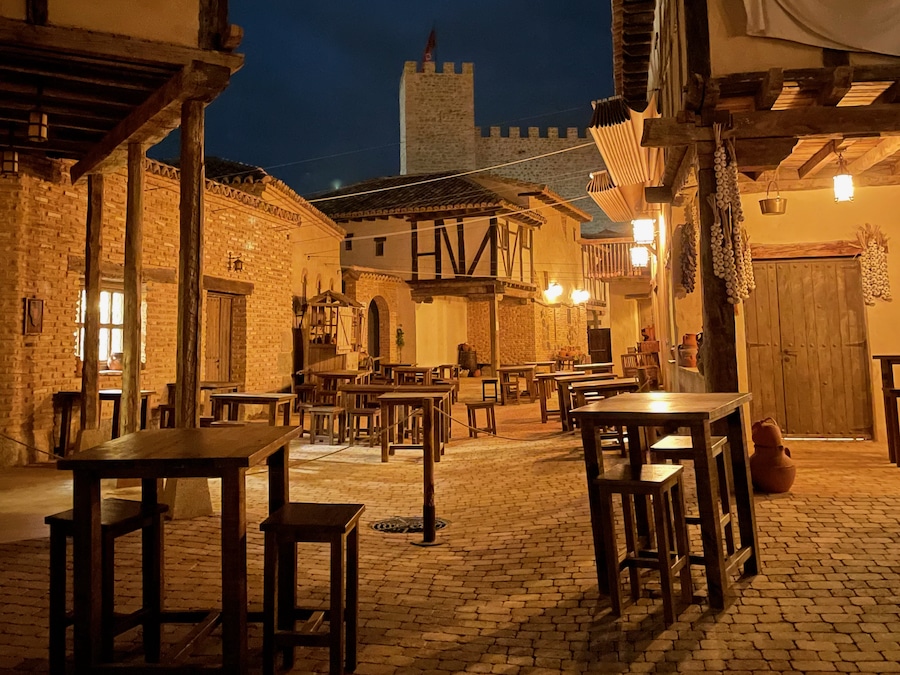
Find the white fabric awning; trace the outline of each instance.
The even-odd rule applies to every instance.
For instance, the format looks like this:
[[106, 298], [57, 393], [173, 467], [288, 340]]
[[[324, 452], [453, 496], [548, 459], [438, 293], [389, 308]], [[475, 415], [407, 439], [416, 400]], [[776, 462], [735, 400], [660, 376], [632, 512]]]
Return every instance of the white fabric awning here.
[[604, 160], [606, 168], [616, 185], [622, 186], [645, 182], [651, 180], [658, 149], [641, 147], [644, 120], [657, 117], [655, 95], [642, 113], [632, 110], [621, 96], [594, 102], [594, 110], [589, 130]]
[[636, 216], [628, 198], [620, 188], [616, 187], [607, 171], [598, 171], [593, 173], [587, 187], [587, 192], [593, 200], [613, 222], [629, 222]]

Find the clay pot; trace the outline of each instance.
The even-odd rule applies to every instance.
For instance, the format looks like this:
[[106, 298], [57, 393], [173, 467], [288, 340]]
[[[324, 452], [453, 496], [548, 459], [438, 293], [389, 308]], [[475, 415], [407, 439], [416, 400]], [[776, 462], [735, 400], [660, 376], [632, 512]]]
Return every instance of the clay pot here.
[[783, 439], [779, 424], [773, 418], [769, 417], [753, 423], [752, 428], [752, 440], [755, 446], [764, 446], [775, 447], [783, 445]]
[[697, 334], [692, 334], [688, 333], [683, 335], [683, 340], [682, 345], [690, 347], [695, 347], [698, 345]]
[[697, 348], [694, 346], [688, 346], [683, 344], [678, 346], [677, 354], [678, 356], [678, 365], [682, 367], [693, 368], [697, 366]]
[[481, 369], [475, 369], [473, 375], [475, 377], [481, 377], [482, 373]]
[[791, 458], [789, 449], [781, 445], [777, 446], [768, 446], [756, 445], [754, 454], [749, 459], [752, 480], [754, 487], [757, 491], [768, 493], [783, 493], [789, 491], [796, 477], [796, 466]]

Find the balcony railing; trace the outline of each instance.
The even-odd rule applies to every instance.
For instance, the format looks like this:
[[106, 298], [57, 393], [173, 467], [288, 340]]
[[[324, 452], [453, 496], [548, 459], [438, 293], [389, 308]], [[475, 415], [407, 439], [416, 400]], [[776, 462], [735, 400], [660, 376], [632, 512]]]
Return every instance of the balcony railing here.
[[584, 273], [587, 278], [606, 281], [627, 278], [650, 278], [649, 267], [636, 267], [631, 264], [630, 248], [635, 244], [630, 238], [619, 238], [615, 239], [591, 240], [582, 240], [582, 248], [584, 259]]

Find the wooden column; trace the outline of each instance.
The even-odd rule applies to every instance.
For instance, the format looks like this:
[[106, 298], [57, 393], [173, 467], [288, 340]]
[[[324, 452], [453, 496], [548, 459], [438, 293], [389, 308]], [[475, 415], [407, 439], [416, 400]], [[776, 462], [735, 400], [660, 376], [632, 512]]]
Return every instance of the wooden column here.
[[82, 378], [81, 430], [98, 430], [100, 415], [99, 386], [99, 335], [100, 313], [100, 274], [101, 236], [103, 213], [104, 179], [103, 174], [90, 174], [88, 178], [88, 196], [85, 257], [85, 311], [83, 348]]
[[122, 399], [120, 421], [120, 430], [123, 435], [132, 433], [140, 429], [141, 386], [140, 381], [141, 357], [141, 302], [143, 189], [144, 185], [144, 147], [138, 143], [130, 143], [128, 149], [128, 171], [125, 240], [124, 295], [124, 353], [122, 383]]
[[497, 377], [500, 363], [500, 344], [499, 313], [499, 301], [500, 297], [495, 293], [490, 296], [489, 330], [491, 349], [491, 362], [492, 376]]
[[715, 180], [712, 147], [698, 152], [699, 169], [697, 198], [699, 202], [700, 224], [700, 273], [702, 289], [703, 340], [702, 357], [707, 392], [738, 392], [738, 380], [734, 305], [729, 304], [724, 281], [714, 275], [711, 240], [710, 235], [714, 217], [713, 208], [708, 196], [715, 194]]
[[205, 177], [204, 164], [204, 102], [190, 99], [182, 105], [180, 176], [180, 232], [177, 345], [176, 398], [176, 427], [181, 428], [195, 428], [199, 426], [200, 345], [202, 296], [202, 259], [203, 201]]

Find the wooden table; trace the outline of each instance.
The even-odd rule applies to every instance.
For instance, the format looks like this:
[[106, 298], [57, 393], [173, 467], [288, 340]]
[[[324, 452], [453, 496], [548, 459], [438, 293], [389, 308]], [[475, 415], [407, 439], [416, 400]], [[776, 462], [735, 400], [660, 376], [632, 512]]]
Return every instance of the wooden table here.
[[[199, 477], [221, 479], [221, 534], [222, 596], [221, 617], [224, 673], [246, 673], [248, 668], [247, 619], [246, 470], [265, 461], [268, 466], [269, 513], [274, 512], [289, 500], [288, 443], [300, 434], [301, 429], [256, 425], [247, 427], [145, 430], [110, 441], [57, 463], [58, 469], [73, 471], [74, 535], [74, 554], [75, 672], [88, 673], [99, 663], [102, 637], [101, 610], [101, 575], [100, 488], [102, 478], [141, 478], [142, 504], [152, 511], [157, 505], [157, 480], [165, 478]], [[150, 596], [149, 605], [160, 608], [150, 622], [155, 653], [159, 651], [159, 623], [170, 621], [195, 621], [209, 612], [166, 612], [163, 608], [163, 552], [161, 537], [148, 542], [145, 538], [143, 550], [143, 588]], [[116, 666], [116, 672], [147, 672], [144, 664], [132, 668]], [[291, 559], [285, 558], [283, 569], [296, 569], [296, 554]]]
[[393, 369], [397, 367], [404, 366], [415, 366], [415, 363], [384, 362], [383, 361], [380, 365], [383, 376], [387, 379], [393, 382]]
[[[535, 387], [535, 366], [523, 364], [499, 366], [498, 370], [500, 393], [500, 405], [506, 405], [506, 397], [504, 385], [510, 383], [512, 375], [520, 376], [525, 378], [530, 401], [534, 402], [536, 396]], [[520, 390], [519, 395], [522, 395]]]
[[886, 435], [888, 449], [889, 461], [900, 466], [900, 424], [898, 417], [897, 403], [892, 391], [895, 387], [893, 367], [900, 363], [900, 355], [876, 355], [872, 358], [880, 362], [882, 383], [882, 390], [885, 413]]
[[569, 386], [574, 383], [590, 381], [599, 381], [605, 379], [614, 379], [615, 375], [611, 373], [585, 373], [573, 372], [571, 373], [557, 373], [553, 379], [556, 384], [561, 424], [563, 431], [570, 431], [574, 430], [573, 418], [571, 416], [572, 405], [571, 394]]
[[[427, 398], [434, 401], [434, 407], [438, 409], [444, 409], [447, 401], [449, 401], [452, 385], [445, 385], [443, 390], [435, 391], [433, 387], [427, 388], [418, 387], [413, 391], [393, 391], [379, 395], [378, 399], [381, 409], [382, 432], [381, 436], [382, 462], [388, 462], [391, 444], [395, 439], [395, 433], [398, 422], [403, 421], [397, 419], [396, 410], [401, 407], [411, 408], [422, 407], [422, 401]], [[436, 421], [433, 425], [433, 446], [434, 461], [439, 462], [443, 450], [444, 440], [449, 438], [444, 430], [448, 426], [449, 420], [441, 414], [443, 421]]]
[[228, 414], [227, 419], [234, 420], [238, 419], [240, 405], [263, 405], [269, 407], [269, 424], [273, 426], [277, 424], [278, 414], [278, 408], [283, 406], [283, 426], [289, 426], [292, 406], [297, 394], [289, 393], [263, 393], [241, 392], [210, 394], [210, 400], [212, 404], [212, 413], [215, 420], [225, 419], [223, 415], [227, 408]]
[[[203, 391], [209, 394], [217, 393], [238, 392], [243, 384], [239, 382], [227, 381], [201, 381], [199, 387], [202, 396]], [[176, 383], [167, 383], [167, 403], [171, 405], [175, 405], [175, 397]], [[203, 411], [203, 403], [201, 403], [201, 415]]]
[[[710, 606], [722, 610], [730, 584], [730, 573], [743, 565], [743, 575], [756, 575], [761, 569], [758, 533], [750, 474], [748, 449], [745, 441], [746, 417], [742, 406], [751, 400], [750, 393], [684, 393], [650, 392], [616, 396], [586, 405], [573, 411], [581, 426], [600, 592], [608, 594], [604, 547], [598, 526], [604, 516], [595, 480], [603, 470], [603, 459], [596, 441], [596, 426], [623, 426], [628, 428], [628, 452], [630, 465], [637, 470], [645, 460], [646, 449], [642, 445], [640, 428], [654, 426], [689, 426], [695, 448], [704, 448], [706, 452], [698, 452], [695, 468], [699, 485], [703, 483], [708, 489], [698, 489], [697, 498], [700, 512], [704, 559]], [[718, 420], [725, 420], [731, 463], [735, 504], [742, 547], [726, 557], [723, 551], [723, 527], [719, 516], [717, 467], [713, 456], [711, 425]]]
[[[398, 366], [393, 367], [393, 384], [410, 384], [421, 383], [427, 385], [432, 385], [432, 368], [428, 366]], [[410, 378], [414, 382], [408, 382]]]
[[[75, 404], [81, 405], [81, 391], [60, 391], [53, 395], [54, 404], [61, 409], [61, 421], [59, 446], [55, 450], [57, 456], [64, 456], [68, 453], [69, 435], [71, 430], [72, 412]], [[101, 389], [100, 394], [100, 401], [113, 401], [112, 438], [118, 438], [120, 434], [120, 414], [122, 389]], [[141, 390], [140, 394], [141, 398], [140, 429], [147, 429], [149, 397], [156, 393], [154, 390]]]
[[554, 409], [549, 408], [549, 402], [554, 396], [556, 384], [554, 378], [561, 373], [558, 371], [553, 371], [549, 373], [536, 373], [535, 378], [538, 394], [540, 406], [542, 423], [547, 423], [551, 416], [558, 416], [560, 412], [558, 407]]
[[583, 407], [587, 402], [585, 399], [587, 394], [599, 394], [605, 397], [617, 395], [621, 393], [632, 393], [638, 391], [640, 385], [637, 378], [613, 378], [611, 379], [596, 379], [573, 383], [569, 384], [570, 397], [573, 401], [573, 408]]
[[581, 371], [591, 373], [612, 373], [615, 364], [612, 362], [596, 362], [594, 363], [575, 364], [573, 368], [577, 371]]
[[[544, 361], [539, 361], [525, 362], [525, 365], [535, 366], [535, 374], [556, 372], [557, 368], [557, 362], [554, 360], [546, 360]], [[538, 371], [537, 368], [546, 368], [546, 371]]]

